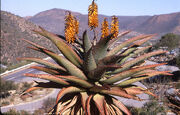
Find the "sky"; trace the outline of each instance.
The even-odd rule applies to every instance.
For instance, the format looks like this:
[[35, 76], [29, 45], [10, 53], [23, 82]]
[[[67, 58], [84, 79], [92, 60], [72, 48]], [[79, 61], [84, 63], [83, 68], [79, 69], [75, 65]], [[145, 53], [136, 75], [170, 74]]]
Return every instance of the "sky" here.
[[[171, 13], [176, 12], [180, 12], [180, 0], [95, 0], [95, 1], [98, 5], [98, 10], [99, 14], [102, 14], [110, 16], [114, 15], [121, 16], [130, 16], [149, 15], [154, 15]], [[64, 9], [85, 14], [89, 13], [88, 12], [88, 6], [91, 4], [92, 0], [1, 0], [1, 10], [10, 12], [17, 15], [24, 17], [25, 16], [32, 16], [40, 12], [51, 9], [56, 8]]]

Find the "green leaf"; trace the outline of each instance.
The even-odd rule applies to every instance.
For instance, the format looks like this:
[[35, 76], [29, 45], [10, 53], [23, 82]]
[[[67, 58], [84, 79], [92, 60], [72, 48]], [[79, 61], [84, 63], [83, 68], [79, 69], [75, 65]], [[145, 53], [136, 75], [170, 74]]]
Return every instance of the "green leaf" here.
[[118, 69], [111, 73], [115, 73], [113, 74], [121, 72], [128, 69], [132, 66], [150, 57], [161, 54], [166, 53], [166, 51], [160, 50], [152, 52], [151, 52], [140, 56], [131, 60], [127, 62], [122, 65], [122, 68]]
[[36, 66], [31, 66], [33, 67], [29, 67], [31, 68], [42, 71], [48, 73], [52, 75], [65, 75], [63, 74], [67, 75], [67, 73], [65, 72], [61, 72], [56, 69], [48, 68], [49, 67]]
[[74, 76], [63, 76], [57, 75], [57, 77], [65, 79], [75, 83], [78, 85], [79, 85], [85, 88], [90, 88], [94, 86], [94, 85], [84, 80], [78, 78]]
[[62, 72], [66, 72], [66, 70], [62, 67], [56, 64], [49, 62], [45, 60], [43, 60], [39, 58], [18, 58], [18, 60], [23, 60], [39, 63], [37, 64], [41, 64], [54, 69], [57, 69]]
[[72, 63], [63, 57], [56, 54], [47, 50], [43, 49], [43, 51], [47, 53], [49, 55], [57, 60], [58, 64], [62, 65], [71, 75], [78, 77], [82, 79], [86, 79], [85, 80], [87, 79], [83, 72], [77, 67]]
[[87, 33], [86, 29], [83, 34], [83, 47], [86, 54], [90, 49], [92, 46], [92, 44], [87, 34]]
[[167, 73], [167, 71], [155, 71], [157, 72], [149, 73], [145, 74], [144, 77], [132, 78], [124, 81], [114, 85], [120, 87], [129, 85], [138, 81], [146, 79], [157, 75], [169, 75], [171, 74]]
[[23, 75], [26, 75], [24, 76], [32, 77], [39, 78], [47, 80], [61, 84], [66, 86], [71, 84], [61, 79], [51, 75], [45, 74], [35, 74], [27, 73]]
[[131, 47], [127, 49], [120, 54], [124, 55], [128, 55], [136, 50], [136, 47]]
[[88, 75], [88, 77], [89, 75], [92, 79], [97, 80], [101, 79], [106, 71], [113, 71], [118, 68], [121, 68], [121, 66], [115, 64], [113, 65], [107, 65], [99, 66], [95, 69], [89, 72]]
[[34, 30], [34, 32], [38, 33], [43, 36], [51, 40], [57, 47], [65, 57], [75, 65], [80, 68], [81, 68], [83, 63], [81, 59], [80, 58], [72, 48], [63, 40], [54, 34], [47, 31], [40, 27], [41, 31], [38, 31]]
[[156, 34], [152, 34], [152, 35], [148, 37], [141, 40], [139, 40], [133, 43], [133, 45], [139, 46], [143, 44], [151, 39], [155, 36], [156, 36]]
[[120, 40], [122, 36], [123, 36], [131, 32], [131, 31], [128, 30], [128, 31], [123, 32], [119, 34], [117, 38], [111, 39], [109, 44], [108, 48], [110, 48], [114, 46], [116, 42]]
[[120, 61], [120, 59], [125, 57], [125, 55], [118, 54], [120, 55], [114, 55], [105, 57], [98, 62], [98, 65], [104, 65], [115, 64], [119, 59]]
[[102, 80], [103, 83], [112, 84], [119, 81], [132, 76], [134, 74], [138, 72], [142, 71], [146, 69], [154, 68], [161, 65], [164, 65], [164, 63], [160, 64], [156, 64], [143, 66], [135, 68], [125, 71], [119, 73], [111, 77], [110, 78], [103, 81]]
[[104, 58], [106, 56], [109, 43], [109, 41], [110, 41], [113, 34], [108, 35], [107, 37], [103, 38], [100, 39], [98, 43], [94, 46], [92, 47], [93, 49], [92, 48], [93, 52], [93, 53], [96, 63], [100, 60]]
[[110, 51], [108, 52], [107, 56], [109, 56], [113, 55], [117, 53], [123, 48], [132, 43], [135, 41], [146, 38], [151, 36], [153, 35], [139, 35], [141, 36], [134, 37], [127, 40], [114, 48]]
[[[92, 49], [90, 49], [85, 56], [85, 60], [87, 61], [84, 61], [84, 71], [86, 71], [88, 73], [98, 67], [97, 66], [97, 65], [94, 58], [92, 54]], [[87, 76], [91, 78], [94, 76]]]
[[153, 46], [149, 46], [141, 48], [140, 48], [135, 51], [120, 61], [119, 64], [122, 64], [123, 63], [132, 57], [137, 55], [140, 54], [140, 53], [145, 51], [152, 47]]

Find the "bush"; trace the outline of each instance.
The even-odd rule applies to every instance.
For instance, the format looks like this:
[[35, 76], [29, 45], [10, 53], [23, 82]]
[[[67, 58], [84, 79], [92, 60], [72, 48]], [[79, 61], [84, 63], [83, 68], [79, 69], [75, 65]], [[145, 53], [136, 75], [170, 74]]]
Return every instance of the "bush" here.
[[172, 50], [178, 47], [179, 47], [180, 43], [180, 36], [178, 35], [176, 35], [172, 33], [169, 33], [161, 37], [161, 39], [156, 45], [155, 43], [155, 48], [166, 47], [167, 47], [167, 50]]
[[130, 108], [130, 110], [132, 113], [132, 115], [157, 115], [159, 113], [163, 113], [161, 114], [165, 115], [165, 108], [158, 103], [158, 101], [152, 101], [148, 102], [148, 103], [143, 106], [145, 107], [139, 108]]
[[10, 110], [2, 114], [5, 115], [30, 115], [32, 114], [27, 111], [21, 110], [22, 111], [17, 111], [14, 109], [10, 109]]
[[16, 84], [12, 81], [6, 81], [1, 78], [0, 79], [0, 84], [1, 88], [0, 93], [0, 98], [4, 98], [8, 96], [9, 95], [8, 91], [11, 90], [17, 90], [18, 86], [17, 84]]

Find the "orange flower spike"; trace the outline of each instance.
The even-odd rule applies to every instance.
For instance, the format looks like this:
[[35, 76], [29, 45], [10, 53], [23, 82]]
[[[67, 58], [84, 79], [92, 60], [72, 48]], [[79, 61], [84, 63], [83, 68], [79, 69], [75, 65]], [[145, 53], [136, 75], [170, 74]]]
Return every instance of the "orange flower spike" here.
[[79, 22], [75, 17], [75, 33], [78, 34], [79, 34]]
[[79, 23], [74, 17], [71, 13], [72, 12], [68, 12], [68, 13], [65, 18], [65, 37], [67, 42], [69, 43], [73, 43], [76, 37], [75, 36], [77, 33], [78, 35], [79, 29], [78, 31], [79, 27]]
[[112, 16], [111, 28], [110, 32], [111, 30], [111, 33], [114, 33], [113, 38], [116, 38], [118, 36], [119, 30], [119, 25], [118, 18], [116, 16]]
[[98, 7], [96, 3], [93, 1], [95, 0], [93, 0], [91, 5], [89, 6], [88, 11], [88, 24], [91, 29], [98, 27]]
[[104, 18], [104, 21], [102, 23], [101, 34], [102, 32], [101, 37], [102, 38], [103, 38], [109, 35], [109, 27], [108, 23], [107, 18]]

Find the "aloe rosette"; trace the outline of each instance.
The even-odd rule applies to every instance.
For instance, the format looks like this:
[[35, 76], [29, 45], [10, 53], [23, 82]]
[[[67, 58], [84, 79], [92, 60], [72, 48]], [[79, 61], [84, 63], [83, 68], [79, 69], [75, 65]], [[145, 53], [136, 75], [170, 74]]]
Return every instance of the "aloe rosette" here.
[[[103, 36], [98, 40], [96, 37], [97, 42], [90, 40], [88, 36], [87, 31], [84, 31], [82, 36], [80, 37], [77, 36], [77, 29], [73, 30], [73, 23], [66, 23], [66, 28], [70, 30], [65, 31], [68, 38], [58, 35], [56, 35], [40, 27], [40, 30], [34, 30], [34, 32], [43, 36], [51, 41], [58, 49], [62, 55], [57, 54], [49, 50], [44, 47], [30, 41], [26, 40], [25, 41], [32, 45], [31, 49], [45, 54], [53, 59], [56, 62], [54, 63], [38, 58], [20, 58], [20, 60], [33, 61], [44, 66], [36, 66], [30, 67], [44, 72], [48, 74], [34, 74], [28, 73], [24, 76], [39, 78], [44, 79], [50, 82], [37, 82], [36, 81], [37, 85], [33, 87], [26, 90], [23, 94], [39, 89], [44, 88], [56, 88], [61, 89], [57, 95], [56, 104], [48, 114], [62, 114], [81, 115], [85, 114], [90, 115], [99, 115], [97, 114], [106, 115], [119, 115], [124, 114], [131, 115], [130, 111], [118, 100], [113, 96], [117, 96], [140, 101], [142, 100], [136, 95], [144, 93], [157, 97], [149, 90], [136, 85], [133, 83], [158, 75], [172, 75], [167, 71], [157, 71], [155, 68], [158, 66], [163, 65], [166, 63], [149, 65], [144, 65], [145, 60], [150, 57], [161, 54], [166, 53], [166, 51], [161, 50], [145, 53], [151, 46], [139, 47], [155, 36], [154, 34], [136, 36], [129, 39], [121, 43], [115, 47], [113, 47], [116, 42], [120, 40], [123, 36], [129, 33], [131, 31], [126, 31], [119, 34], [115, 30], [107, 35], [106, 30]], [[93, 25], [98, 25], [92, 22], [93, 17], [91, 16], [96, 16], [96, 10], [91, 10], [90, 19], [91, 21], [91, 29], [94, 29]], [[114, 29], [118, 27], [117, 21], [114, 21], [113, 23]], [[90, 9], [94, 7], [97, 9], [97, 5], [93, 3]], [[69, 13], [72, 18], [65, 18], [73, 21], [73, 16]], [[104, 25], [105, 29], [108, 29], [108, 27]], [[71, 32], [72, 30], [75, 35], [75, 37]], [[118, 19], [113, 16], [113, 19]], [[105, 24], [107, 25], [107, 21]]]

